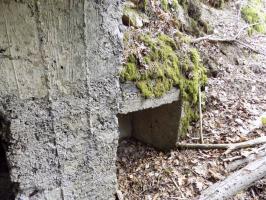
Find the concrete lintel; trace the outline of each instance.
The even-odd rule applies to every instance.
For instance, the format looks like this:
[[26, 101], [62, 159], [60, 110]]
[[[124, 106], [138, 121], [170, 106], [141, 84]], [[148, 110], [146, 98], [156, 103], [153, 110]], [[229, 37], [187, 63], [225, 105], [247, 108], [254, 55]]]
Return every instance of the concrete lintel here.
[[121, 87], [123, 96], [123, 100], [120, 102], [120, 106], [119, 113], [121, 114], [125, 114], [137, 111], [151, 108], [155, 108], [163, 105], [170, 104], [174, 102], [179, 100], [180, 96], [180, 92], [177, 88], [173, 88], [172, 90], [168, 92], [160, 98], [156, 98], [146, 99], [141, 96], [137, 88], [131, 84], [123, 84]]

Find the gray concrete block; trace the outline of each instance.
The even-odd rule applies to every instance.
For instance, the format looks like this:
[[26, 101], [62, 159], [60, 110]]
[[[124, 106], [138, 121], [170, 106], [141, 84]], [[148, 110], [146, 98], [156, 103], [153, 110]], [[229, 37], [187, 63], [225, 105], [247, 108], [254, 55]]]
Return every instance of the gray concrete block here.
[[144, 99], [140, 94], [137, 88], [131, 84], [125, 84], [121, 86], [122, 88], [122, 100], [120, 103], [120, 114], [118, 115], [119, 123], [120, 139], [128, 137], [132, 137], [161, 150], [168, 150], [175, 147], [175, 145], [178, 139], [178, 135], [180, 128], [180, 121], [182, 113], [182, 104], [180, 98], [180, 94], [178, 89], [174, 88], [170, 91], [166, 93], [163, 97], [159, 98]]

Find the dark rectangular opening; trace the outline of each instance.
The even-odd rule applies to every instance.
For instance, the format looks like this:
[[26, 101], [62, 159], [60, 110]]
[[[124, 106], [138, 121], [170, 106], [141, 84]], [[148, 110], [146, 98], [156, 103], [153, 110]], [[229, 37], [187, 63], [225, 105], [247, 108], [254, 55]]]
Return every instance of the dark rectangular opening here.
[[175, 143], [177, 142], [179, 129], [179, 125], [181, 113], [180, 101], [176, 101], [172, 103], [160, 106], [155, 108], [151, 108], [137, 111], [125, 114], [118, 114], [119, 127], [120, 137], [120, 141], [126, 138], [130, 138], [131, 137], [148, 144], [158, 149], [163, 150], [167, 150], [175, 147]]

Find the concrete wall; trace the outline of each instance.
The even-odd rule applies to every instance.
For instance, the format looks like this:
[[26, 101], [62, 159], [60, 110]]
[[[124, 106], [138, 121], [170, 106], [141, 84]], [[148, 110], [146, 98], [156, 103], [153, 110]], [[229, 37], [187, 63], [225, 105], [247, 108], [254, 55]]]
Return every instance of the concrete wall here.
[[0, 114], [6, 118], [8, 129], [0, 131], [2, 139], [8, 141], [7, 157], [10, 169], [11, 181], [18, 186], [17, 199], [46, 200], [101, 199], [113, 199], [116, 187], [116, 174], [115, 163], [118, 138], [118, 122], [116, 116], [118, 111], [119, 91], [117, 71], [121, 64], [121, 34], [118, 28], [120, 21], [120, 0], [105, 0], [101, 1], [93, 0], [24, 0], [20, 1], [12, 0], [0, 0]]

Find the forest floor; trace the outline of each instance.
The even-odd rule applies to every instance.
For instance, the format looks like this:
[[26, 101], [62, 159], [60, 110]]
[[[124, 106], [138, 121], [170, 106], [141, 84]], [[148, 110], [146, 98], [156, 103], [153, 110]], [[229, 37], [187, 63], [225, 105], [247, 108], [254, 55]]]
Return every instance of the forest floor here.
[[[266, 35], [256, 34], [250, 36], [243, 34], [240, 39], [247, 44], [257, 49], [260, 53], [256, 53], [242, 45], [217, 43], [211, 43], [207, 41], [203, 41], [197, 45], [205, 59], [206, 66], [210, 69], [211, 74], [206, 89], [206, 104], [203, 113], [203, 131], [205, 143], [231, 143], [240, 142], [266, 135], [266, 127], [262, 125], [261, 117], [266, 115]], [[199, 195], [206, 188], [216, 182], [224, 179], [230, 173], [227, 168], [228, 164], [228, 158], [247, 155], [252, 149], [242, 149], [225, 156], [223, 150], [173, 150], [167, 153], [158, 151], [135, 140], [129, 139], [121, 142], [118, 151], [117, 169], [119, 188], [125, 199], [143, 199], [147, 200], [166, 199], [192, 199]], [[234, 3], [227, 5], [226, 11], [222, 11], [206, 7], [206, 18], [211, 16], [217, 20], [212, 20], [215, 31], [221, 37], [226, 37], [235, 35], [246, 24], [240, 19], [236, 21], [239, 17], [239, 13]], [[266, 199], [266, 179], [259, 181], [247, 190], [236, 195], [233, 199], [238, 200], [261, 200]], [[199, 132], [199, 123], [195, 123], [189, 130], [187, 142], [195, 143], [195, 137], [197, 137]]]

